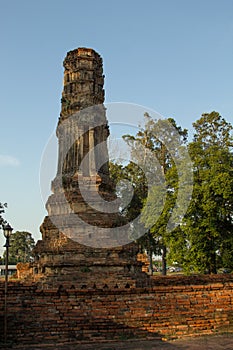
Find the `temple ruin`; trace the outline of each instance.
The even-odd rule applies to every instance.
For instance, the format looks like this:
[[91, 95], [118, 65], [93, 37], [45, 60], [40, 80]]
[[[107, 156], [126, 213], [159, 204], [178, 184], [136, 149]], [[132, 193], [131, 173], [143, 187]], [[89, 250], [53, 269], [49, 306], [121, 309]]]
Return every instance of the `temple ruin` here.
[[102, 59], [94, 50], [81, 48], [68, 53], [64, 63], [64, 84], [61, 113], [57, 128], [57, 135], [59, 147], [56, 178], [52, 181], [52, 193], [46, 204], [48, 213], [41, 226], [42, 240], [38, 241], [34, 252], [36, 260], [32, 263], [18, 264], [19, 279], [9, 280], [7, 295], [4, 281], [0, 280], [0, 346], [4, 349], [14, 348], [23, 349], [41, 348], [68, 347], [79, 348], [80, 343], [91, 343], [95, 347], [102, 342], [112, 340], [118, 341], [142, 338], [155, 339], [161, 338], [172, 339], [181, 337], [233, 332], [233, 274], [180, 276], [148, 276], [142, 269], [142, 264], [137, 259], [138, 245], [129, 241], [127, 223], [118, 210], [119, 203], [116, 199], [113, 186], [109, 178], [107, 139], [109, 132], [104, 101]]
[[104, 104], [104, 78], [102, 64], [102, 57], [92, 49], [78, 48], [68, 53], [64, 61], [64, 84], [61, 101], [61, 111], [56, 133], [59, 147], [58, 156], [57, 174], [52, 183], [52, 194], [48, 199], [46, 206], [48, 213], [41, 226], [42, 240], [38, 241], [34, 251], [35, 261], [31, 267], [31, 272], [35, 281], [39, 281], [49, 285], [59, 282], [76, 284], [81, 288], [125, 287], [132, 288], [149, 278], [142, 271], [142, 263], [137, 260], [138, 246], [134, 243], [129, 243], [128, 234], [129, 226], [119, 212], [116, 199], [109, 175], [107, 140], [109, 131]]

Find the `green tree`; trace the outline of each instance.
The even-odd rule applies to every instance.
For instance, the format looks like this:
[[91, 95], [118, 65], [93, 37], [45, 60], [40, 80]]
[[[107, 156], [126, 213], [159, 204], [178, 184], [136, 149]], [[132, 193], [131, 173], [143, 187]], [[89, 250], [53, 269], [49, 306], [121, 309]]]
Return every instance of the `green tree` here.
[[216, 112], [212, 112], [208, 114], [203, 114], [201, 118], [193, 124], [195, 131], [193, 139], [189, 146], [189, 150], [193, 163], [194, 178], [193, 197], [188, 211], [187, 212], [184, 226], [188, 247], [186, 259], [186, 266], [200, 272], [217, 273], [218, 264], [226, 265], [232, 260], [233, 242], [232, 238], [233, 220], [233, 201], [232, 197], [233, 185], [232, 167], [233, 163], [232, 150], [232, 126]]
[[[187, 139], [187, 130], [177, 126], [175, 120], [171, 118], [155, 121], [147, 114], [145, 114], [145, 124], [140, 129], [136, 136], [128, 135], [124, 135], [123, 138], [131, 148], [132, 159], [136, 161], [144, 172], [144, 183], [140, 177], [141, 189], [141, 193], [137, 207], [142, 213], [142, 218], [141, 222], [148, 231], [139, 241], [143, 247], [147, 249], [151, 254], [162, 249], [162, 272], [165, 276], [166, 272], [167, 244], [169, 243], [169, 237], [167, 227], [177, 198], [178, 182], [178, 175], [175, 163], [173, 159], [175, 154], [176, 158], [180, 151], [180, 147], [186, 143]], [[147, 246], [150, 241], [150, 248]]]
[[5, 213], [5, 208], [7, 208], [7, 203], [1, 203], [0, 201], [0, 229], [4, 227], [2, 226], [5, 225], [7, 223], [3, 217], [2, 215]]
[[[145, 126], [149, 133], [152, 144], [151, 150], [158, 160], [162, 173], [159, 177], [159, 181], [153, 184], [149, 192], [147, 200], [147, 205], [144, 206], [142, 213], [142, 220], [146, 227], [150, 227], [150, 231], [162, 250], [162, 274], [166, 275], [166, 266], [168, 257], [166, 253], [172, 254], [172, 251], [170, 242], [175, 232], [177, 236], [180, 231], [174, 229], [180, 222], [180, 217], [179, 212], [175, 213], [175, 208], [179, 186], [179, 175], [177, 169], [177, 162], [173, 159], [175, 158], [179, 159], [180, 165], [183, 157], [182, 151], [187, 141], [187, 130], [177, 126], [175, 120], [171, 118], [155, 121], [153, 121], [150, 117], [146, 116], [147, 120]], [[175, 222], [174, 227], [168, 227], [172, 217]], [[155, 174], [159, 169], [154, 168], [152, 173]], [[167, 252], [167, 246], [169, 249]]]
[[[10, 238], [9, 259], [9, 263], [14, 264], [18, 263], [19, 262], [29, 262], [32, 255], [32, 250], [35, 246], [35, 242], [33, 238], [31, 233], [23, 231], [16, 231], [16, 232], [12, 234]], [[3, 257], [5, 258], [5, 251]]]

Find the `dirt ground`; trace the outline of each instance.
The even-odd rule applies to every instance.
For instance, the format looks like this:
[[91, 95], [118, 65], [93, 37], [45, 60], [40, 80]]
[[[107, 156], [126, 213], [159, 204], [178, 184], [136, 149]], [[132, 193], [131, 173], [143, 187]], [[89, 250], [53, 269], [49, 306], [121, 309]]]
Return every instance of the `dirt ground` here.
[[[25, 346], [13, 346], [14, 349], [37, 350], [104, 350], [124, 350], [128, 349], [135, 350], [154, 350], [152, 349], [161, 350], [219, 350], [233, 350], [233, 334], [224, 334], [226, 335], [206, 336], [192, 338], [188, 338], [171, 341], [151, 340], [135, 340], [120, 342], [113, 342], [93, 344], [80, 344], [74, 343], [65, 345], [53, 344], [47, 345], [45, 344]], [[7, 349], [5, 346], [3, 349]]]

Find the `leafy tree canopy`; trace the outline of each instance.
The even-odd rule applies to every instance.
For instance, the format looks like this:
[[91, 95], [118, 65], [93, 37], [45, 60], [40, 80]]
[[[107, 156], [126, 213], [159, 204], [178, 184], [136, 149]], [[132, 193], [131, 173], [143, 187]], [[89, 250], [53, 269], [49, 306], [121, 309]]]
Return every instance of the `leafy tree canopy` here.
[[229, 257], [233, 250], [232, 241], [233, 221], [232, 223], [233, 215], [232, 211], [233, 205], [233, 200], [232, 196], [233, 188], [233, 159], [232, 148], [233, 144], [232, 133], [232, 126], [216, 112], [212, 112], [204, 115], [193, 124], [195, 130], [193, 141], [189, 145], [189, 150], [193, 163], [194, 178], [193, 195], [189, 209], [186, 216], [185, 224], [183, 227], [186, 233], [189, 247], [186, 258], [186, 265], [195, 270], [200, 272], [217, 273], [218, 265], [227, 264], [233, 265]]
[[[125, 208], [125, 212], [128, 218], [132, 220], [141, 214], [141, 221], [133, 225], [134, 236], [138, 237], [137, 231], [146, 232], [138, 241], [142, 248], [146, 249], [149, 254], [163, 252], [163, 274], [166, 274], [166, 247], [167, 241], [166, 237], [167, 231], [167, 226], [176, 197], [177, 187], [177, 171], [172, 157], [180, 152], [180, 148], [187, 140], [187, 130], [177, 126], [173, 118], [154, 120], [146, 113], [144, 116], [144, 126], [140, 128], [136, 135], [124, 135], [123, 138], [130, 147], [132, 161], [126, 166], [112, 164], [109, 171], [116, 180], [122, 177], [130, 181], [133, 187], [133, 197], [129, 205]], [[126, 188], [122, 187], [122, 192], [124, 196]]]
[[[127, 166], [112, 164], [112, 176], [116, 179], [125, 178], [133, 184], [134, 192], [132, 201], [125, 209], [124, 214], [132, 219], [141, 214], [141, 224], [148, 229], [147, 234], [140, 238], [139, 242], [143, 248], [150, 252], [163, 248], [164, 257], [164, 274], [166, 266], [166, 248], [168, 252], [167, 258], [171, 262], [177, 261], [187, 272], [216, 273], [219, 267], [233, 268], [233, 240], [232, 236], [233, 228], [233, 151], [232, 125], [216, 112], [204, 113], [193, 125], [194, 129], [193, 141], [188, 144], [188, 149], [191, 160], [187, 165], [183, 150], [187, 142], [187, 130], [177, 126], [174, 119], [161, 120], [155, 121], [146, 113], [145, 118], [145, 124], [136, 135], [123, 135], [124, 140], [130, 145], [132, 160]], [[193, 191], [191, 200], [183, 218], [179, 209], [186, 200], [186, 188], [190, 201], [190, 185]], [[175, 224], [173, 229], [167, 230], [171, 217]], [[187, 166], [192, 170], [191, 182], [187, 175]], [[121, 186], [120, 189], [124, 194], [128, 187]], [[136, 225], [133, 230], [137, 230]]]
[[5, 225], [7, 223], [5, 219], [4, 220], [3, 215], [5, 212], [5, 208], [7, 208], [7, 203], [1, 203], [0, 201], [0, 229], [4, 227], [2, 226]]
[[[32, 254], [32, 250], [35, 246], [35, 242], [33, 238], [31, 233], [23, 231], [16, 231], [16, 232], [12, 234], [10, 238], [9, 259], [9, 263], [14, 264], [18, 263], [19, 262], [29, 262], [31, 258]], [[3, 257], [5, 258], [5, 251]]]

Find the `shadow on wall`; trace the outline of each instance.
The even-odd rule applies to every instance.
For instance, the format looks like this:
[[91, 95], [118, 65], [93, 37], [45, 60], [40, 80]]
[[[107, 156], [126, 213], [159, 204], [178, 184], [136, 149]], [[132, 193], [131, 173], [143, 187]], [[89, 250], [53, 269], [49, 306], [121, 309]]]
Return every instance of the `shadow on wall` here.
[[[141, 288], [118, 290], [105, 289], [89, 290], [72, 288], [66, 289], [62, 284], [59, 288], [47, 289], [42, 289], [36, 284], [16, 283], [10, 282], [8, 292], [8, 340], [15, 344], [35, 345], [43, 343], [58, 344], [64, 344], [78, 342], [90, 342], [94, 344], [100, 344], [104, 341], [123, 341], [129, 344], [134, 339], [155, 339], [163, 344], [169, 344], [161, 341], [161, 337], [173, 338], [182, 336], [208, 334], [218, 331], [222, 333], [233, 331], [233, 298], [232, 293], [233, 277], [224, 277], [216, 279], [209, 277], [209, 285], [202, 284], [194, 285], [186, 285], [184, 279], [181, 285], [180, 277], [176, 282], [163, 279], [165, 285], [160, 284], [153, 288]], [[3, 343], [4, 313], [4, 283], [0, 283], [0, 336]], [[175, 350], [175, 344], [171, 344]]]
[[[103, 309], [103, 301], [98, 301], [98, 297], [93, 306], [90, 298], [88, 299], [87, 293], [77, 294], [75, 290], [69, 293], [65, 289], [54, 291], [45, 291], [36, 289], [36, 286], [30, 286], [20, 286], [16, 289], [12, 288], [9, 296], [8, 311], [8, 332], [7, 341], [11, 346], [4, 346], [3, 338], [4, 328], [4, 308], [0, 304], [0, 348], [7, 349], [16, 346], [20, 349], [34, 349], [39, 350], [41, 344], [48, 344], [48, 350], [56, 343], [56, 349], [66, 350], [78, 348], [79, 349], [130, 349], [139, 349], [138, 342], [144, 342], [143, 349], [153, 349], [152, 344], [145, 339], [152, 339], [157, 344], [155, 349], [162, 349], [164, 343], [170, 349], [179, 350], [176, 346], [162, 341], [161, 336], [155, 332], [149, 332], [141, 328], [140, 314], [132, 327], [125, 324], [125, 310], [121, 309], [117, 320], [115, 320], [114, 312], [110, 314], [108, 308], [108, 298], [112, 308], [120, 306], [113, 303], [114, 295], [109, 294], [105, 300], [105, 306]], [[112, 345], [115, 341], [119, 345]], [[46, 346], [43, 346], [43, 350], [46, 350]], [[139, 339], [135, 344], [135, 339]], [[61, 347], [57, 344], [62, 344]]]

